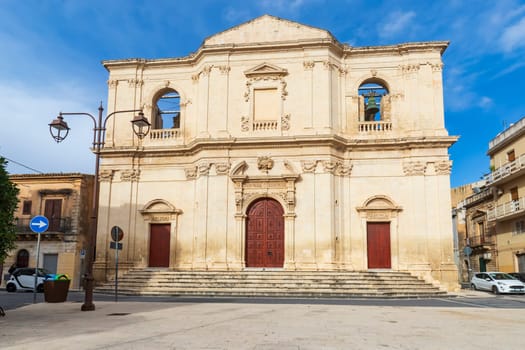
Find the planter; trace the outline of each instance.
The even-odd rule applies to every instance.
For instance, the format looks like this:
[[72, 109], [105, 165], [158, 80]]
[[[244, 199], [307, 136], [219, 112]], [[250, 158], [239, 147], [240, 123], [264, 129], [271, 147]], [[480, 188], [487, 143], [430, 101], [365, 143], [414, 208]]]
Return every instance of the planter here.
[[66, 302], [70, 283], [70, 280], [45, 280], [44, 283], [44, 296], [45, 302], [53, 303], [62, 302]]

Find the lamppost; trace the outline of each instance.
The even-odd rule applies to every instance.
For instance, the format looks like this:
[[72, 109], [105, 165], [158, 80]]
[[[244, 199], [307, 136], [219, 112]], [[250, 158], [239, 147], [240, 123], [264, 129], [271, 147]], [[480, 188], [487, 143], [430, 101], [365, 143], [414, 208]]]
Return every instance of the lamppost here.
[[54, 140], [58, 143], [64, 140], [67, 136], [70, 129], [67, 124], [63, 119], [63, 115], [81, 115], [90, 117], [93, 121], [94, 125], [93, 132], [93, 151], [96, 156], [94, 185], [92, 209], [91, 214], [90, 233], [88, 249], [86, 256], [86, 271], [84, 277], [85, 298], [84, 303], [81, 308], [82, 311], [91, 311], [95, 309], [93, 302], [93, 291], [94, 287], [93, 266], [95, 258], [95, 253], [98, 219], [99, 197], [100, 188], [99, 179], [100, 154], [105, 142], [106, 123], [109, 118], [115, 114], [120, 113], [126, 113], [139, 112], [137, 116], [131, 121], [134, 133], [139, 139], [143, 139], [149, 132], [151, 125], [145, 117], [141, 109], [125, 110], [115, 111], [103, 118], [103, 110], [102, 103], [98, 109], [98, 119], [88, 113], [76, 112], [64, 113], [60, 112], [57, 118], [52, 121], [49, 125], [50, 133]]

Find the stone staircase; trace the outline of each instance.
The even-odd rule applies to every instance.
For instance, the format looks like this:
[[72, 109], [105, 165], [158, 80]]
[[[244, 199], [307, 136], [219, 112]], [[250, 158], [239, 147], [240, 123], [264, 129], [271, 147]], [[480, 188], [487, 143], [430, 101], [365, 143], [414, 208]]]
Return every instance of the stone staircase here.
[[[171, 296], [190, 296], [267, 297], [322, 298], [348, 298], [369, 297], [402, 298], [442, 297], [448, 295], [445, 291], [406, 272], [376, 271], [351, 272], [347, 271], [336, 272], [302, 271], [179, 271], [164, 269], [143, 268], [143, 269], [134, 268], [118, 279], [118, 294], [128, 295]], [[102, 293], [114, 293], [115, 280], [96, 287], [95, 291]]]

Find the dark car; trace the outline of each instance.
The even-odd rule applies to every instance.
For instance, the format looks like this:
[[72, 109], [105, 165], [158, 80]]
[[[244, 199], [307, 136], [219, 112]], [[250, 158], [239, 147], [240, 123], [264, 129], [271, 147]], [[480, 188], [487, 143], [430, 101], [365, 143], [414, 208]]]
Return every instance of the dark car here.
[[[19, 268], [14, 270], [6, 284], [6, 288], [7, 292], [26, 291], [33, 291], [35, 283], [35, 268]], [[43, 283], [45, 279], [54, 279], [54, 274], [42, 268], [38, 268], [38, 275], [36, 280], [37, 288], [37, 292], [43, 292]]]
[[511, 272], [513, 273], [509, 273], [509, 274], [523, 282], [525, 282], [525, 272]]

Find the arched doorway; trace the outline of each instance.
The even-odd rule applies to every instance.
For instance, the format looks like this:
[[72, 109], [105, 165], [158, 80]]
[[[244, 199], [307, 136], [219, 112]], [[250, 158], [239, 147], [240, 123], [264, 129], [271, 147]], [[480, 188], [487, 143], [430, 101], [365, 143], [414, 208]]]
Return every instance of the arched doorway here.
[[246, 267], [283, 267], [284, 261], [284, 211], [280, 203], [273, 199], [269, 198], [262, 198], [252, 203], [248, 208], [247, 212], [246, 229]]

